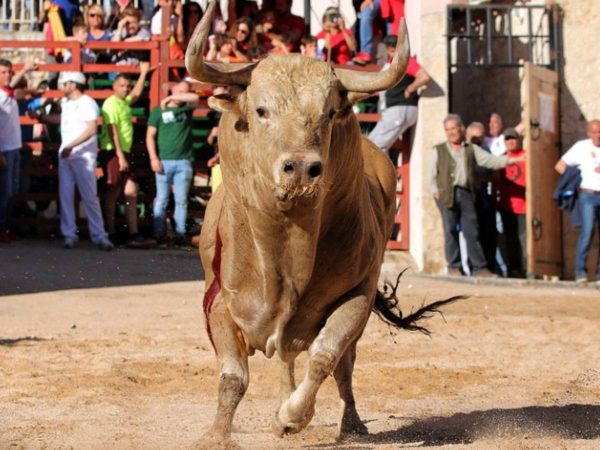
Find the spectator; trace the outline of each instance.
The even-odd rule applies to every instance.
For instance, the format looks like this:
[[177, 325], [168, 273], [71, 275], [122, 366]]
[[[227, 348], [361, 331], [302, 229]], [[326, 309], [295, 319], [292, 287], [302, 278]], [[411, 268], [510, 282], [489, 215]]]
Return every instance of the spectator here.
[[[415, 57], [410, 56], [405, 75], [397, 85], [381, 93], [379, 105], [381, 113], [381, 118], [369, 135], [370, 139], [385, 152], [389, 154], [389, 149], [397, 139], [401, 139], [404, 132], [414, 125], [417, 121], [418, 113], [419, 89], [427, 85], [431, 79], [427, 72], [419, 65]], [[387, 36], [384, 41], [388, 58], [388, 65], [391, 61], [394, 53], [397, 40], [397, 36]]]
[[[581, 228], [576, 248], [575, 281], [579, 283], [586, 283], [588, 279], [586, 264], [595, 229], [600, 226], [600, 120], [595, 119], [588, 122], [587, 133], [588, 139], [577, 141], [562, 157], [554, 167], [561, 175], [565, 172], [568, 166], [577, 167], [581, 173], [581, 182], [578, 193], [579, 197], [578, 201], [580, 209]], [[600, 259], [599, 257], [596, 270], [596, 284], [600, 285]]]
[[184, 50], [187, 49], [188, 44], [196, 26], [200, 21], [203, 15], [203, 12], [199, 4], [194, 1], [188, 1], [183, 6], [182, 18], [183, 34], [183, 40], [181, 43]]
[[[71, 41], [77, 41], [82, 45], [86, 45], [88, 34], [88, 30], [86, 26], [82, 23], [78, 23], [73, 26], [73, 36], [67, 38], [64, 40]], [[86, 63], [92, 63], [96, 62], [97, 57], [96, 53], [91, 50], [87, 48], [80, 48], [80, 62], [85, 64]], [[65, 50], [64, 55], [64, 62], [69, 64], [72, 60], [72, 52], [69, 50]]]
[[110, 251], [114, 246], [110, 241], [105, 230], [97, 190], [96, 170], [97, 162], [97, 123], [99, 116], [99, 110], [95, 101], [83, 93], [86, 81], [85, 76], [79, 72], [63, 72], [58, 79], [65, 96], [61, 104], [61, 115], [40, 116], [40, 120], [45, 123], [61, 123], [61, 145], [59, 149], [59, 188], [60, 210], [60, 227], [64, 240], [63, 247], [71, 250], [79, 240], [76, 223], [75, 200], [75, 186], [79, 192], [84, 210], [88, 220], [91, 239], [101, 250]]
[[269, 53], [278, 55], [289, 54], [293, 52], [293, 43], [289, 35], [284, 32], [279, 35], [278, 37], [274, 37], [271, 41], [272, 48]]
[[151, 39], [151, 34], [149, 30], [141, 26], [142, 11], [133, 7], [128, 7], [123, 10], [116, 30], [112, 38], [112, 42], [134, 42], [147, 41]]
[[306, 33], [306, 24], [303, 18], [292, 14], [291, 12], [292, 4], [292, 0], [275, 0], [274, 6], [275, 18], [274, 26], [279, 33], [285, 32], [289, 35], [294, 46], [294, 51], [298, 50], [301, 37]]
[[[159, 35], [163, 34], [162, 25], [163, 8], [168, 6], [170, 10], [169, 28], [166, 33], [170, 36], [175, 36], [179, 21], [182, 17], [183, 6], [181, 1], [173, 0], [156, 0], [156, 7], [152, 16], [150, 30], [152, 35]], [[181, 33], [183, 29], [182, 25], [180, 29]]]
[[236, 41], [232, 38], [225, 34], [219, 33], [209, 36], [209, 49], [206, 56], [206, 60], [210, 62], [232, 63], [235, 62], [247, 62], [248, 58], [238, 49]]
[[[495, 189], [493, 188], [492, 179], [494, 174], [492, 170], [477, 166], [475, 169], [475, 205], [479, 230], [480, 241], [485, 258], [490, 269], [498, 273], [496, 258], [497, 242]], [[485, 136], [485, 126], [480, 122], [473, 122], [467, 127], [466, 134], [466, 141], [471, 144], [478, 145], [486, 151], [490, 152], [483, 144]]]
[[507, 156], [494, 156], [475, 145], [466, 143], [463, 139], [464, 128], [462, 121], [458, 115], [451, 114], [445, 118], [443, 123], [447, 141], [435, 146], [432, 152], [429, 181], [430, 189], [441, 213], [444, 228], [445, 250], [449, 274], [461, 274], [461, 254], [458, 240], [459, 226], [464, 235], [472, 274], [482, 277], [491, 277], [495, 275], [489, 270], [479, 242], [477, 219], [473, 200], [474, 192], [474, 170], [476, 165], [492, 169], [499, 169], [521, 161]]
[[318, 47], [322, 52], [322, 59], [333, 64], [346, 64], [352, 60], [352, 54], [356, 49], [356, 43], [352, 31], [345, 27], [345, 22], [338, 9], [334, 7], [330, 7], [326, 9], [322, 19], [323, 26], [323, 30], [317, 34], [316, 38], [318, 43]]
[[[526, 163], [522, 161], [506, 167], [502, 173], [498, 184], [499, 198], [499, 208], [502, 219], [506, 241], [508, 273], [508, 277], [521, 278], [525, 277], [527, 265], [526, 260]], [[507, 154], [510, 158], [521, 159], [525, 158], [525, 151], [522, 147], [519, 135], [514, 128], [508, 128], [503, 133]]]
[[485, 137], [484, 142], [485, 147], [488, 148], [491, 153], [498, 156], [506, 153], [506, 148], [504, 142], [504, 136], [501, 134], [503, 123], [502, 117], [498, 113], [493, 113], [489, 116], [488, 125], [488, 136]]
[[110, 31], [105, 28], [104, 19], [104, 12], [102, 8], [99, 4], [93, 4], [89, 6], [85, 15], [85, 22], [88, 27], [88, 31], [87, 40], [91, 42], [96, 42], [100, 41], [102, 42], [111, 41], [112, 35]]
[[11, 61], [0, 59], [0, 243], [11, 244], [12, 238], [8, 226], [8, 219], [10, 208], [10, 201], [13, 195], [17, 193], [19, 188], [20, 153], [22, 145], [22, 138], [19, 120], [19, 111], [18, 104], [14, 96], [14, 89], [28, 71], [36, 69], [36, 64], [29, 62], [24, 65], [23, 69], [13, 76], [13, 69]]
[[104, 101], [102, 108], [103, 125], [100, 140], [100, 160], [106, 179], [107, 191], [104, 204], [104, 214], [106, 227], [109, 234], [114, 235], [115, 231], [115, 207], [118, 199], [122, 192], [125, 197], [125, 213], [129, 235], [128, 246], [135, 248], [142, 248], [153, 244], [141, 236], [138, 231], [137, 210], [137, 187], [135, 181], [134, 164], [131, 152], [133, 141], [133, 130], [131, 106], [141, 97], [145, 81], [149, 71], [149, 66], [148, 62], [141, 62], [140, 67], [140, 75], [134, 87], [130, 92], [130, 80], [123, 74], [119, 74], [113, 83], [113, 94]]
[[302, 37], [301, 42], [300, 49], [300, 53], [304, 56], [312, 58], [317, 58], [317, 41], [315, 37], [311, 35], [306, 35]]
[[370, 64], [375, 60], [376, 54], [376, 46], [374, 46], [375, 23], [377, 18], [381, 17], [381, 9], [380, 0], [361, 0], [359, 8], [360, 19], [359, 26], [360, 52], [352, 59], [356, 64], [363, 65]]
[[236, 45], [240, 52], [244, 54], [249, 60], [248, 54], [250, 50], [258, 45], [258, 40], [254, 25], [252, 21], [249, 17], [240, 17], [236, 22], [234, 37], [237, 43]]
[[174, 214], [175, 224], [175, 245], [184, 245], [186, 228], [189, 187], [193, 177], [192, 160], [192, 118], [194, 107], [198, 102], [199, 98], [197, 94], [190, 92], [190, 84], [185, 80], [173, 86], [171, 95], [162, 100], [160, 106], [154, 107], [149, 116], [146, 137], [146, 142], [152, 170], [155, 174], [156, 184], [156, 197], [154, 201], [153, 216], [154, 237], [160, 245], [165, 239], [165, 225], [166, 211], [172, 186], [174, 188], [175, 208]]

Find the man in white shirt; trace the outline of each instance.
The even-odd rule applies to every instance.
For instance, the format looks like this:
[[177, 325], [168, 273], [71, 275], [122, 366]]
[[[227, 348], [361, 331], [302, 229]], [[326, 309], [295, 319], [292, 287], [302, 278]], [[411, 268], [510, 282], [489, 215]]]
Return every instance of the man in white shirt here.
[[[83, 93], [86, 81], [84, 75], [79, 72], [65, 72], [60, 75], [59, 81], [65, 94], [61, 104], [60, 124], [61, 128], [61, 145], [59, 149], [59, 185], [61, 232], [64, 237], [64, 247], [68, 249], [73, 248], [78, 240], [78, 234], [74, 201], [75, 193], [75, 187], [77, 186], [88, 222], [91, 240], [102, 250], [108, 251], [113, 249], [113, 245], [110, 241], [104, 227], [103, 219], [97, 192], [96, 168], [97, 164], [97, 121], [99, 117], [99, 108], [94, 100]], [[47, 116], [40, 119], [45, 122], [56, 122], [58, 117]]]
[[21, 71], [13, 76], [12, 62], [0, 58], [0, 243], [11, 244], [11, 236], [8, 228], [9, 202], [12, 196], [18, 192], [19, 185], [20, 155], [22, 144], [21, 128], [19, 121], [19, 113], [17, 101], [14, 97], [14, 88], [28, 71], [35, 69], [35, 63], [26, 63]]
[[[576, 249], [575, 281], [583, 284], [588, 281], [586, 264], [596, 225], [600, 226], [600, 120], [595, 119], [588, 122], [587, 133], [588, 139], [578, 141], [562, 156], [555, 166], [556, 171], [563, 174], [568, 166], [574, 166], [580, 170], [582, 179], [579, 189], [578, 198], [581, 216], [581, 228]], [[596, 271], [596, 283], [600, 284], [600, 259]]]

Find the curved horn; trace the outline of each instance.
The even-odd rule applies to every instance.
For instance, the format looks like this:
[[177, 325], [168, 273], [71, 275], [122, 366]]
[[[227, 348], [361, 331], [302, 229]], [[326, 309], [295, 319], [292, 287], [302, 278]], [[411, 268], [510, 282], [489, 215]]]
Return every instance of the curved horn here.
[[257, 63], [237, 64], [208, 63], [204, 62], [203, 57], [204, 44], [208, 35], [215, 11], [216, 1], [210, 0], [204, 15], [199, 23], [196, 27], [192, 36], [185, 55], [185, 64], [188, 71], [193, 78], [203, 82], [225, 85], [238, 85], [247, 86], [250, 82], [250, 78], [252, 71]]
[[408, 39], [408, 35], [405, 21], [402, 19], [400, 23], [397, 43], [394, 55], [390, 66], [385, 70], [378, 72], [357, 71], [353, 70], [336, 68], [334, 70], [336, 75], [341, 82], [344, 88], [348, 91], [367, 93], [373, 93], [391, 88], [399, 82], [404, 74], [407, 66], [410, 51]]

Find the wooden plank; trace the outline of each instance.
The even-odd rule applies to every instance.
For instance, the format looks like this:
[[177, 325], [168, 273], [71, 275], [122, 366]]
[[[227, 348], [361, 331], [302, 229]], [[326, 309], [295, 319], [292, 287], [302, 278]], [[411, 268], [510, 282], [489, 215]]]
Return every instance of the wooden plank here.
[[528, 271], [538, 276], [562, 276], [562, 236], [560, 211], [553, 202], [552, 194], [559, 176], [553, 168], [560, 157], [560, 151], [558, 143], [559, 125], [558, 74], [549, 70], [526, 62], [523, 97], [525, 101], [524, 117], [526, 126], [524, 146], [527, 152], [526, 168], [527, 172], [526, 182], [527, 218], [527, 247]]

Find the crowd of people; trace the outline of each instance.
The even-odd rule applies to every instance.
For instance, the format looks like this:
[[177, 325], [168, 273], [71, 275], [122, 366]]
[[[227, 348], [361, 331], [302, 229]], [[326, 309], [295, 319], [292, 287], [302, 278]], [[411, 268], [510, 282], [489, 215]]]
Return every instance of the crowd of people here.
[[[150, 67], [147, 52], [134, 50], [111, 51], [82, 48], [81, 61], [136, 65], [141, 69], [135, 85], [124, 74], [110, 73], [113, 93], [99, 106], [84, 93], [89, 78], [78, 72], [64, 72], [57, 81], [65, 96], [58, 106], [40, 97], [53, 81], [44, 81], [32, 90], [23, 84], [27, 72], [36, 68], [31, 62], [14, 75], [10, 61], [0, 60], [0, 182], [0, 242], [10, 242], [9, 199], [27, 183], [18, 177], [22, 141], [32, 139], [34, 126], [18, 126], [18, 116], [26, 111], [44, 124], [60, 124], [60, 147], [58, 152], [60, 223], [65, 248], [73, 248], [78, 242], [74, 198], [76, 186], [88, 221], [91, 240], [103, 250], [112, 250], [116, 234], [115, 213], [118, 200], [123, 196], [128, 247], [145, 248], [166, 243], [165, 219], [170, 196], [174, 192], [173, 228], [176, 244], [183, 245], [186, 236], [188, 195], [192, 179], [192, 112], [200, 99], [186, 80], [185, 71], [174, 70], [170, 95], [150, 111], [145, 142], [151, 168], [155, 175], [156, 196], [153, 203], [153, 237], [142, 236], [138, 224], [138, 187], [134, 169], [136, 162], [132, 152], [134, 136], [131, 107], [141, 97]], [[430, 165], [429, 187], [442, 217], [448, 273], [460, 275], [526, 277], [527, 273], [525, 153], [519, 128], [503, 128], [502, 117], [492, 113], [486, 125], [475, 121], [465, 128], [460, 117], [450, 114], [444, 121], [445, 141], [434, 148]], [[394, 52], [399, 21], [403, 14], [403, 1], [364, 0], [355, 4], [360, 20], [354, 28], [349, 28], [338, 8], [326, 8], [322, 18], [322, 30], [314, 36], [309, 35], [303, 18], [291, 14], [291, 0], [263, 1], [261, 10], [252, 1], [237, 1], [225, 12], [219, 12], [209, 37], [205, 60], [226, 63], [256, 61], [270, 54], [286, 54], [295, 52], [335, 64], [388, 64]], [[171, 59], [183, 58], [193, 30], [204, 14], [201, 5], [194, 1], [158, 0], [151, 14], [126, 2], [119, 2], [108, 15], [98, 3], [80, 8], [58, 8], [63, 30], [57, 30], [49, 10], [42, 19], [45, 31], [54, 40], [133, 42], [152, 40], [153, 36], [169, 34]], [[411, 56], [405, 76], [397, 86], [380, 94], [378, 107], [382, 117], [368, 136], [385, 152], [416, 122], [419, 93], [431, 81], [428, 72]], [[562, 174], [572, 167], [582, 167], [583, 182], [579, 188], [582, 207], [582, 230], [577, 247], [576, 280], [587, 280], [585, 265], [598, 215], [598, 164], [585, 165], [600, 154], [600, 122], [595, 121], [588, 130], [589, 139], [570, 150], [557, 165], [556, 170]], [[96, 185], [96, 164], [103, 169], [104, 203], [99, 203]], [[54, 59], [67, 62], [74, 56], [59, 47], [50, 52]], [[218, 179], [218, 152], [207, 162]], [[217, 127], [215, 121], [207, 139], [216, 148]], [[104, 120], [99, 134], [96, 124], [99, 116]], [[165, 8], [171, 12], [168, 20], [162, 20]], [[215, 93], [225, 89], [215, 85]]]

